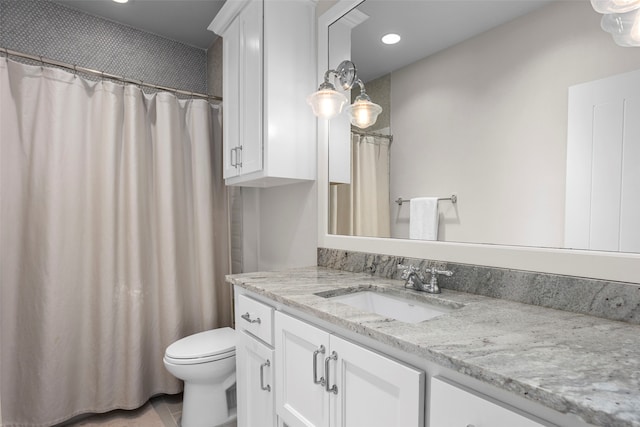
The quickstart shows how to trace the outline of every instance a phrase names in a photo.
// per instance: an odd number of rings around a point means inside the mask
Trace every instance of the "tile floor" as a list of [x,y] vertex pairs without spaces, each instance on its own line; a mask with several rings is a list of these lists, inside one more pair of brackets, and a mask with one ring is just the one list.
[[135,410],[118,410],[103,414],[94,415],[75,421],[73,420],[65,425],[65,427],[180,427],[180,422],[182,410],[182,394],[176,395],[163,395],[153,398],[143,406]]

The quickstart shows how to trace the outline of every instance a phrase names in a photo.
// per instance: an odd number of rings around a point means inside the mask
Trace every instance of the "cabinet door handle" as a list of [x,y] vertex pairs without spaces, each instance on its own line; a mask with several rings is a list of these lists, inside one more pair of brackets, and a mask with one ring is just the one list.
[[241,315],[241,318],[248,322],[252,324],[254,323],[261,324],[261,320],[259,317],[255,319],[251,319],[250,317],[250,313],[248,312],[244,313],[246,314]]
[[325,368],[326,382],[325,389],[327,392],[331,392],[335,394],[338,394],[338,389],[336,384],[335,384],[331,387],[329,387],[330,376],[329,365],[330,361],[333,360],[337,360],[338,356],[336,352],[334,351],[333,351],[330,356],[325,359]]
[[325,354],[325,349],[324,345],[321,345],[318,349],[313,352],[313,380],[314,384],[320,384],[321,386],[325,386],[325,381],[324,377],[321,377],[320,380],[317,380],[317,358],[318,354]]
[[236,154],[237,147],[230,149],[230,154],[231,160],[230,162],[231,166],[238,168],[237,167],[237,152]]
[[262,390],[269,392],[271,391],[271,387],[267,384],[265,387],[264,382],[264,368],[266,367],[270,367],[270,360],[267,360],[266,362],[260,365],[260,386]]
[[240,167],[242,167],[242,162],[243,158],[242,154],[243,150],[243,146],[241,145],[236,148],[238,151],[239,149],[238,153],[240,154],[236,154],[236,158],[237,162],[236,165]]

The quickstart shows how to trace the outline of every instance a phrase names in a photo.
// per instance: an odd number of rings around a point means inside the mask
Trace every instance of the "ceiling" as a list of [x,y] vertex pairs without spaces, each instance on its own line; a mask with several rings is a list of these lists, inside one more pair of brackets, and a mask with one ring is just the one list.
[[[496,26],[543,6],[552,0],[368,0],[357,7],[364,15],[365,20],[354,29],[352,35],[352,60],[357,64],[360,77],[365,81],[378,77]],[[207,28],[226,0],[132,0],[122,5],[111,0],[52,0],[58,3],[97,16],[111,20],[201,49],[207,49],[217,36]],[[403,38],[399,44],[392,46],[383,45],[379,37],[389,32],[399,33]]]
[[[356,11],[346,15],[351,21],[360,22],[352,31],[352,59],[358,68],[358,76],[366,82],[400,68],[535,10],[551,2],[552,0],[395,0],[368,0],[358,6]],[[396,45],[384,45],[381,41],[382,35],[393,32],[402,36],[402,40]]]
[[123,5],[110,0],[54,0],[55,2],[87,13],[114,21],[179,42],[202,49],[207,49],[218,36],[206,29],[226,0],[131,0]]

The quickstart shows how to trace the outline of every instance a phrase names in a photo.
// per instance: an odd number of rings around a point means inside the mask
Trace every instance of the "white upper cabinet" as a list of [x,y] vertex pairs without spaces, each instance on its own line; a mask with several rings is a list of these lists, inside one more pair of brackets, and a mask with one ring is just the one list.
[[316,179],[316,120],[306,102],[306,97],[315,90],[316,81],[315,52],[315,2],[310,0],[275,1],[244,0],[227,2],[208,28],[223,37],[223,102],[224,176],[227,185],[268,187]]

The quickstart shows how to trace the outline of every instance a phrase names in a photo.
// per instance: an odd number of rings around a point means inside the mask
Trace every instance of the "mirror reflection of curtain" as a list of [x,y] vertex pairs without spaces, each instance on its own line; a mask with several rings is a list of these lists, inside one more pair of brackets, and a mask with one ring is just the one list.
[[365,136],[352,133],[351,140],[352,151],[351,172],[351,184],[342,184],[332,185],[330,189],[330,234],[378,237],[390,237],[389,178],[389,139],[376,136]]

